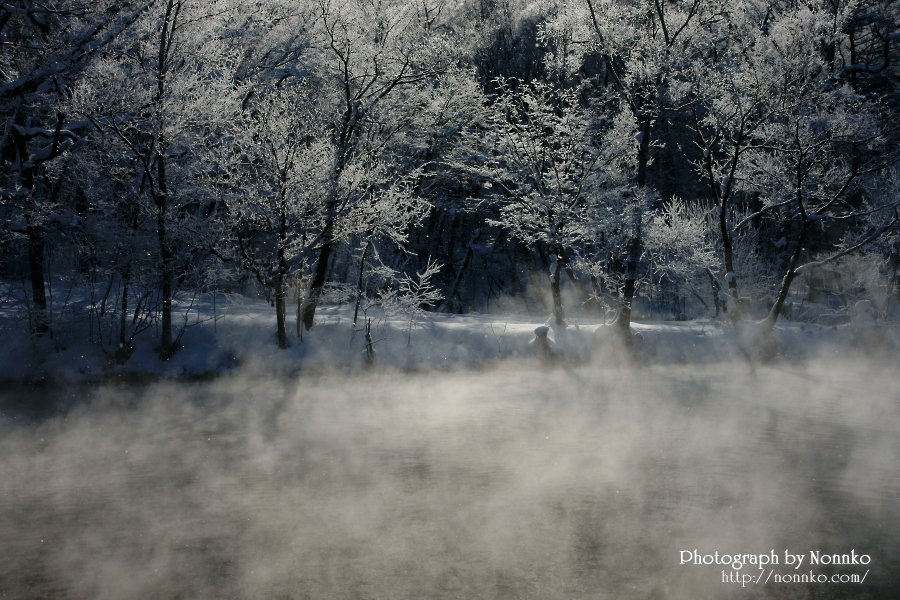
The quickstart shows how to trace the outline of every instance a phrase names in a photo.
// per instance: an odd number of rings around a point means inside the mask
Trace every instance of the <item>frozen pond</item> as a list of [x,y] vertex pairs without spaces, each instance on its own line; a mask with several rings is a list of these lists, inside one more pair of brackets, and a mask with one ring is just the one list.
[[[309,376],[294,380],[228,378],[204,383],[93,387],[64,390],[6,390],[0,430],[0,598],[75,598],[470,599],[895,598],[900,588],[900,375],[896,366],[825,363],[752,368],[748,365],[656,366],[638,370],[590,367],[544,371],[516,363],[482,371]],[[779,565],[680,564],[695,549],[699,555],[776,555]],[[23,403],[47,403],[48,393],[79,400],[51,416],[22,409]],[[866,565],[808,565],[816,552],[869,557]],[[777,578],[811,573],[829,582],[776,583]],[[786,563],[786,553],[804,558],[799,570]],[[746,574],[769,582],[731,583]],[[840,583],[856,574],[863,583]]]

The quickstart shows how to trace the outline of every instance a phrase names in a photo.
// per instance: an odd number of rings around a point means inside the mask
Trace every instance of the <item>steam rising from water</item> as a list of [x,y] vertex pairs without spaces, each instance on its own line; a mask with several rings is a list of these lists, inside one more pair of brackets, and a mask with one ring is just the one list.
[[[307,377],[291,381],[235,378],[187,385],[161,383],[142,388],[114,386],[83,390],[94,397],[64,414],[36,422],[0,418],[0,591],[12,598],[540,598],[605,598],[890,597],[896,593],[900,559],[900,482],[900,378],[894,370],[866,365],[752,368],[746,365],[654,367],[641,370],[588,367],[544,372],[514,364],[487,371]],[[708,553],[858,552],[873,556],[865,585],[797,584],[742,587],[722,582],[721,566],[680,565],[680,550]]]

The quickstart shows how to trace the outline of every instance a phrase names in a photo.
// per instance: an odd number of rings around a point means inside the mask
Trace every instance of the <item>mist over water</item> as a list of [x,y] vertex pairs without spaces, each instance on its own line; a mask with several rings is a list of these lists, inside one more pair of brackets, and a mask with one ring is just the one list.
[[[86,398],[63,413],[35,419],[5,409],[0,428],[0,598],[385,598],[592,598],[896,598],[900,568],[900,378],[895,367],[833,361],[801,366],[753,367],[746,364],[658,366],[635,369],[590,366],[541,371],[528,364],[509,364],[483,371],[307,376],[293,380],[232,377],[204,383],[82,388],[74,392]],[[682,549],[701,553],[805,554],[804,572],[809,572],[809,552],[868,554],[872,563],[866,567],[814,568],[817,573],[868,573],[864,584],[723,584],[723,565],[681,565]],[[760,569],[747,565],[741,572],[757,575]]]

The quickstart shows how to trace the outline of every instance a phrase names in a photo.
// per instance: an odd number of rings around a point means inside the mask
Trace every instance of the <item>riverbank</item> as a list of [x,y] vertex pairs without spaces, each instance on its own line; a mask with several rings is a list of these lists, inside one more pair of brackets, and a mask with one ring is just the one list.
[[[548,324],[551,364],[620,361],[626,354],[616,342],[615,327],[598,319],[570,319],[565,327],[554,326],[542,318],[524,315],[478,314],[461,315],[425,313],[412,320],[407,316],[388,316],[371,310],[367,318],[370,328],[367,340],[363,317],[354,327],[352,306],[322,307],[318,313],[316,326],[300,338],[292,337],[289,349],[279,349],[275,340],[275,311],[264,301],[247,301],[223,306],[198,308],[196,321],[184,330],[179,351],[169,361],[159,359],[152,330],[136,337],[128,360],[117,360],[111,352],[70,332],[46,339],[32,339],[23,328],[7,328],[0,352],[0,382],[95,382],[111,380],[139,381],[165,379],[191,380],[211,378],[229,373],[288,376],[323,370],[349,372],[377,368],[406,371],[476,367],[514,358],[539,363],[534,329]],[[761,325],[753,320],[732,325],[723,320],[702,319],[691,321],[634,322],[634,357],[640,361],[660,364],[760,359]],[[900,357],[900,337],[896,325],[860,318],[847,324],[828,326],[780,321],[774,332],[775,347],[768,349],[768,357],[798,360],[834,355],[872,354]]]

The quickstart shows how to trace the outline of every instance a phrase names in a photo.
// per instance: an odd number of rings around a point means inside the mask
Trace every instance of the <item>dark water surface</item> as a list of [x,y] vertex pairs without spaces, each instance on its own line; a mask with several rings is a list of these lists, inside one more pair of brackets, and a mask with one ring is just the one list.
[[[900,371],[895,366],[832,361],[814,365],[752,368],[747,365],[668,366],[631,370],[603,366],[541,372],[528,365],[508,365],[485,371],[304,377],[296,380],[228,378],[204,383],[4,390],[0,397],[0,598],[212,598],[335,599],[508,598],[512,599],[877,598],[900,598]],[[765,567],[680,564],[685,550],[701,554],[775,554],[780,564]],[[811,574],[866,577],[863,583],[777,583],[778,576]],[[868,565],[809,565],[811,553],[867,555]],[[804,556],[801,568],[785,565],[785,552]],[[734,577],[761,576],[760,584],[730,583]]]

